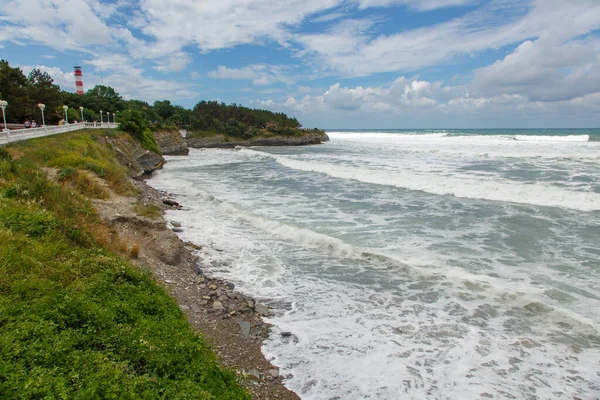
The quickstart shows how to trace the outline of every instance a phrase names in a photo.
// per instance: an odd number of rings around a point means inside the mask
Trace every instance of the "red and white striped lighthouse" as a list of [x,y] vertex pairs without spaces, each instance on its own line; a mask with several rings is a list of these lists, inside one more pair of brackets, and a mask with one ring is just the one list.
[[74,67],[74,71],[76,82],[76,94],[81,95],[85,94],[84,93],[81,68],[80,66],[76,66]]

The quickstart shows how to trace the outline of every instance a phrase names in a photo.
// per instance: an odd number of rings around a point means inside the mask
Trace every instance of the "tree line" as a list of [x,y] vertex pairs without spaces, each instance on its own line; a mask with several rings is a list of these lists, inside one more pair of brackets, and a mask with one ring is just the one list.
[[[0,99],[8,102],[6,117],[8,123],[22,123],[26,120],[35,120],[42,124],[42,117],[38,106],[39,102],[45,104],[45,123],[55,124],[66,116],[62,105],[68,105],[68,121],[82,120],[79,107],[84,107],[83,116],[86,121],[106,121],[108,111],[112,122],[114,113],[119,123],[121,113],[128,110],[122,117],[134,115],[136,119],[142,118],[149,127],[167,125],[184,126],[193,130],[212,131],[241,137],[255,135],[260,129],[266,129],[276,133],[293,133],[301,126],[296,118],[291,118],[283,113],[276,113],[266,110],[252,109],[235,104],[228,105],[222,102],[200,100],[191,110],[178,105],[174,105],[168,100],[157,100],[152,104],[139,100],[125,100],[111,86],[97,85],[81,95],[62,90],[49,74],[38,69],[34,69],[27,75],[19,68],[11,67],[8,61],[1,59],[0,64]],[[100,110],[104,115],[100,116]]]

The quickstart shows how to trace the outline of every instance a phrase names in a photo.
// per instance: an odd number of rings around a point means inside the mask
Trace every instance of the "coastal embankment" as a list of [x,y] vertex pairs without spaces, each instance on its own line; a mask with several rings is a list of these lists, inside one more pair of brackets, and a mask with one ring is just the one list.
[[[203,261],[193,254],[199,247],[193,243],[184,243],[177,237],[178,223],[167,223],[162,215],[167,209],[183,207],[163,193],[149,187],[143,180],[165,164],[164,157],[144,149],[127,134],[106,130],[69,133],[10,145],[3,149],[0,161],[0,188],[3,199],[0,209],[0,234],[5,245],[0,250],[2,265],[0,317],[0,395],[5,396],[77,396],[85,391],[89,396],[170,394],[174,396],[194,393],[212,398],[228,399],[247,398],[239,384],[255,399],[299,399],[284,387],[283,378],[261,353],[262,342],[269,334],[269,326],[260,319],[270,313],[269,308],[236,291],[232,283],[204,275]],[[176,131],[154,133],[163,154],[187,154],[187,147]]]

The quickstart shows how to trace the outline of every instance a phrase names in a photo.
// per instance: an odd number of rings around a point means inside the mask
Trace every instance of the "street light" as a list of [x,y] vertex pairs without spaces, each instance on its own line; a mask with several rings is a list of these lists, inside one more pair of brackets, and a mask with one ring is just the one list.
[[111,114],[113,115],[113,124],[116,123],[115,117],[115,113]]
[[4,131],[8,132],[7,133],[7,137],[10,137],[10,133],[8,128],[7,127],[5,113],[5,108],[7,107],[8,103],[8,102],[4,100],[0,100],[0,108],[2,109],[4,124]]
[[44,110],[46,106],[42,103],[39,103],[38,106],[40,108],[42,116],[43,124],[43,126],[46,130],[45,121]]
[[103,116],[103,112],[104,111],[100,110],[101,124],[102,126],[103,122],[103,118],[102,120]]
[[69,124],[68,119],[68,106],[64,105],[63,104],[63,108],[65,112],[65,117],[67,126]]
[[107,118],[107,122],[110,123],[110,115],[109,111],[106,111]]
[[84,107],[80,106],[79,109],[81,113],[81,121],[82,123],[84,119],[84,115],[83,113]]

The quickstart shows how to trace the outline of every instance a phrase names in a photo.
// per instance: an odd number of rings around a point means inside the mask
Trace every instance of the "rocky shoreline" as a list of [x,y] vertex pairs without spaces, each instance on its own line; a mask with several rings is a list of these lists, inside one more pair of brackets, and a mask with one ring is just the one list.
[[300,146],[305,145],[320,144],[329,140],[327,134],[321,131],[308,131],[303,136],[283,136],[283,135],[268,137],[262,137],[245,140],[229,140],[223,135],[218,135],[206,138],[199,138],[189,137],[185,139],[188,146],[192,148],[234,148],[240,146],[244,147],[257,146]]
[[[148,160],[151,156],[140,150],[136,143],[125,143],[113,138],[105,137],[106,144],[116,149],[120,162],[129,167],[131,176],[138,193],[135,198],[120,196],[106,188],[110,193],[108,200],[92,200],[100,217],[123,242],[139,248],[139,253],[131,260],[150,272],[178,303],[191,325],[203,334],[224,366],[236,371],[242,383],[256,400],[270,399],[297,400],[298,396],[283,385],[284,377],[279,374],[279,370],[267,361],[261,351],[262,343],[269,336],[270,325],[261,320],[263,316],[268,316],[271,312],[268,306],[258,303],[252,298],[236,291],[233,284],[204,274],[202,260],[194,253],[201,248],[197,244],[183,242],[176,234],[183,229],[178,222],[167,222],[164,216],[166,210],[183,207],[166,194],[150,187],[142,177],[150,179],[152,171],[161,168],[165,161],[156,159],[144,164],[138,161]],[[140,207],[158,209],[160,215],[153,218],[140,215],[135,209]]]

